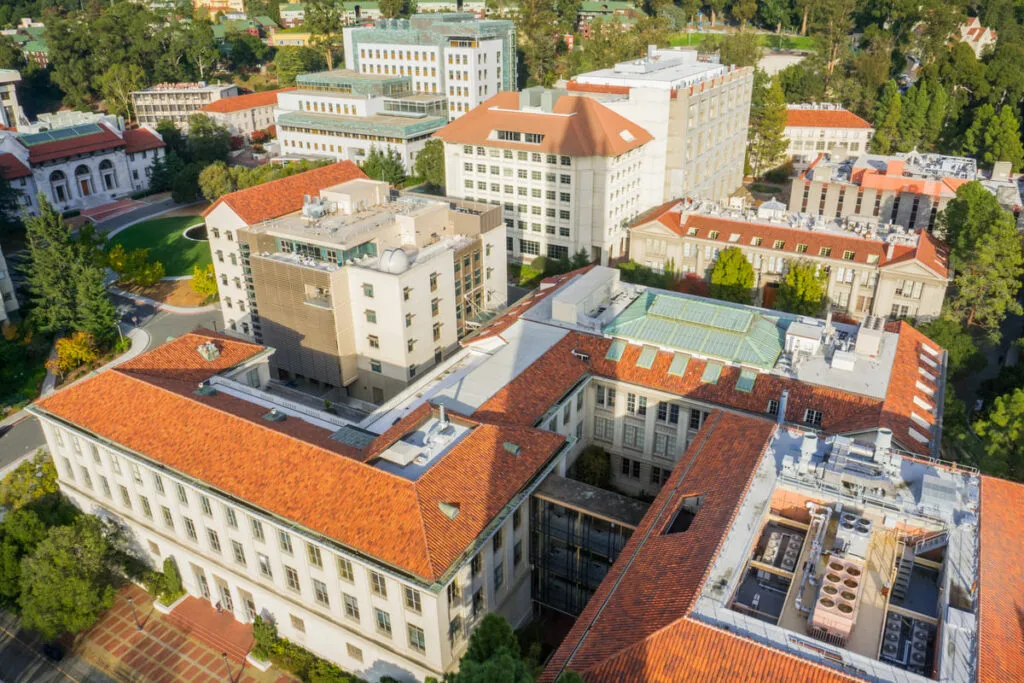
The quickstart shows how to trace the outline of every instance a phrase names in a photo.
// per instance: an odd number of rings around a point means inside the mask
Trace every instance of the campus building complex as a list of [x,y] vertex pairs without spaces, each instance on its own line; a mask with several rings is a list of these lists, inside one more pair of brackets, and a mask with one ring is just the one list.
[[950,278],[947,249],[926,230],[910,231],[898,225],[868,219],[817,217],[788,213],[782,202],[766,201],[756,209],[729,209],[710,201],[682,200],[657,207],[630,228],[630,259],[662,273],[668,267],[680,273],[696,273],[708,280],[721,249],[740,248],[755,270],[755,304],[772,308],[780,283],[790,265],[805,260],[828,274],[826,298],[830,308],[859,319],[869,316],[929,320],[939,315]]
[[721,201],[727,199],[742,183],[754,70],[701,61],[696,51],[657,49],[652,45],[645,56],[604,69],[575,76],[566,86],[573,95],[590,97],[644,129],[654,139],[645,151],[639,199],[641,207],[648,208],[682,196],[694,196]]
[[279,94],[291,91],[292,87],[277,90],[267,91],[219,99],[205,106],[200,110],[218,123],[226,127],[232,136],[239,136],[249,139],[256,131],[264,131],[274,126]]
[[123,129],[123,121],[114,116],[101,116],[90,122],[22,134],[0,130],[0,175],[18,192],[22,210],[34,215],[38,210],[37,195],[41,192],[58,211],[81,210],[109,203],[147,189],[153,164],[163,155],[165,145],[159,134],[149,128]]
[[144,90],[131,93],[136,118],[140,125],[155,127],[163,120],[169,120],[179,129],[187,131],[189,118],[211,103],[224,98],[233,97],[239,94],[237,86],[230,84],[209,84],[201,81],[196,83],[163,83],[152,86]]
[[839,161],[852,156],[856,157],[868,151],[868,145],[874,134],[874,128],[868,122],[837,104],[821,103],[789,104],[784,135],[789,144],[786,153],[796,164],[805,166],[822,154],[829,154],[832,159]]
[[500,205],[508,233],[507,250],[511,259],[529,261],[538,256],[564,260],[582,250],[592,260],[604,263],[626,254],[627,225],[642,211],[643,167],[651,137],[643,128],[592,99],[557,90],[531,88],[518,93],[500,93],[437,133],[445,145],[446,186],[449,192],[479,202]]
[[296,89],[279,94],[276,122],[282,155],[286,158],[329,158],[363,163],[373,148],[397,154],[408,172],[412,172],[415,158],[431,135],[447,123],[445,96],[414,92],[410,76],[381,76],[340,69],[331,71],[298,75]]
[[15,129],[24,122],[24,115],[17,98],[16,86],[21,80],[20,74],[17,70],[9,69],[0,69],[0,128]]
[[343,162],[224,196],[205,213],[225,323],[232,333],[276,348],[271,365],[276,378],[306,381],[324,391],[340,389],[343,396],[379,403],[399,392],[429,368],[438,364],[456,348],[458,341],[506,305],[505,231],[498,207],[391,191],[386,183],[368,180],[352,162]]
[[480,20],[468,13],[417,14],[408,19],[378,20],[372,28],[345,28],[345,65],[347,69],[363,74],[409,77],[412,92],[447,96],[448,118],[455,119],[501,91],[515,90],[517,86],[517,66],[514,22],[507,20]]

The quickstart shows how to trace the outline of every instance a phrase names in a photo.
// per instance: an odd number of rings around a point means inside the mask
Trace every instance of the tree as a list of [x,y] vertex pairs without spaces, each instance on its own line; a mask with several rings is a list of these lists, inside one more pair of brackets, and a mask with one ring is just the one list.
[[751,303],[755,276],[753,268],[739,248],[731,247],[721,251],[712,270],[710,292],[712,297],[727,301],[747,304]]
[[733,16],[740,24],[741,32],[758,11],[757,0],[734,0],[731,11]]
[[949,103],[949,97],[945,89],[938,82],[931,82],[927,90],[931,95],[921,137],[921,149],[930,150],[934,149],[939,140],[945,125]]
[[533,678],[527,670],[525,664],[521,658],[502,648],[494,656],[483,662],[468,660],[464,657],[460,665],[459,671],[454,677],[455,683],[533,683]]
[[788,146],[788,139],[784,136],[788,112],[783,91],[778,80],[773,79],[756,111],[752,111],[749,133],[751,137],[748,148],[750,161],[754,176],[760,177],[764,171],[771,169],[781,160]]
[[46,369],[53,373],[63,375],[84,364],[91,363],[99,358],[99,350],[97,346],[95,337],[86,332],[79,331],[74,333],[69,337],[58,339],[55,345],[56,357],[46,362]]
[[52,528],[32,554],[23,560],[22,567],[20,605],[25,626],[37,632],[45,639],[53,639],[64,633],[76,633],[93,625],[104,610],[112,606],[115,592],[111,585],[112,574],[107,565],[109,547],[100,519],[84,514],[71,525]]
[[72,329],[75,322],[76,290],[76,251],[69,228],[60,215],[49,203],[44,194],[39,194],[38,199],[40,210],[38,215],[26,220],[26,237],[29,255],[29,260],[26,272],[26,284],[35,307],[34,312],[42,330],[48,332],[59,332]]
[[899,147],[901,151],[908,151],[919,147],[927,119],[929,100],[926,82],[921,81],[909,89],[901,101],[900,110],[900,116],[897,126],[899,138]]
[[76,301],[77,305],[75,327],[94,336],[102,346],[110,346],[118,332],[118,314],[104,283],[104,272],[101,268],[91,265],[79,266],[76,279]]
[[897,84],[894,80],[889,80],[886,84],[875,110],[874,121],[876,132],[870,143],[872,151],[879,154],[889,154],[899,142],[899,126],[902,102]]
[[758,35],[751,33],[739,33],[735,34],[713,34],[700,45],[701,52],[718,50],[721,63],[738,66],[755,66],[762,57],[763,51],[760,45]]
[[172,121],[166,119],[159,122],[156,127],[156,131],[161,137],[165,144],[168,155],[173,153],[180,159],[184,159],[188,153],[187,141],[182,133]]
[[9,511],[14,511],[44,496],[58,492],[57,473],[52,459],[45,450],[40,449],[29,459],[23,461],[0,482],[0,505]]
[[19,199],[21,195],[21,191],[12,186],[8,180],[0,177],[0,236],[11,230],[20,222],[18,217],[19,205]]
[[827,93],[836,70],[849,46],[849,35],[853,28],[853,18],[856,0],[828,0],[820,4],[813,30],[815,36],[821,45],[823,57],[825,61],[825,89]]
[[574,463],[574,468],[577,480],[600,488],[608,488],[611,478],[611,467],[610,458],[606,451],[599,446],[592,445],[585,448]]
[[1020,125],[1012,106],[1003,106],[999,111],[998,117],[993,121],[985,136],[985,145],[980,160],[985,165],[992,165],[1000,161],[1010,161],[1013,172],[1017,172],[1024,161],[1024,146],[1021,141]]
[[189,122],[189,128],[187,137],[188,161],[208,164],[217,161],[226,161],[231,147],[231,136],[227,128],[217,123],[207,115],[202,113],[190,115]]
[[16,608],[21,591],[22,565],[23,558],[32,553],[45,538],[47,531],[45,525],[36,513],[25,506],[9,514],[0,526],[0,604],[8,608]]
[[808,261],[801,260],[791,264],[780,285],[776,305],[777,309],[795,314],[818,317],[824,306],[827,289],[827,275],[823,272],[819,272],[819,267]]
[[442,140],[433,139],[426,142],[423,148],[417,155],[414,166],[415,175],[425,180],[429,185],[443,191],[445,186],[445,167],[444,146]]
[[370,151],[362,166],[362,170],[371,178],[385,181],[392,185],[399,185],[405,178],[404,167],[400,156],[397,151],[390,147],[383,151],[372,145]]
[[506,619],[499,614],[491,612],[484,617],[471,635],[467,649],[462,660],[463,664],[468,661],[482,663],[504,650],[516,657],[521,653],[518,641],[513,630]]
[[807,58],[801,62],[788,66],[775,75],[773,79],[779,82],[785,94],[787,103],[795,103],[824,100],[825,96],[823,80],[816,72],[805,63],[812,58]]
[[117,63],[112,65],[99,77],[99,86],[100,92],[106,101],[109,112],[125,117],[131,121],[134,112],[131,93],[144,88],[146,84],[146,77],[141,68],[137,64],[127,63]]
[[309,47],[294,47],[286,46],[278,49],[273,63],[278,76],[279,85],[284,86],[294,86],[296,81],[296,75],[319,70],[326,66],[322,53]]
[[525,63],[525,72],[527,85],[544,84],[549,83],[555,69],[558,45],[560,41],[556,34],[556,26],[558,19],[552,8],[552,3],[541,0],[520,0],[515,20],[517,40]]
[[222,196],[237,189],[231,170],[222,160],[206,166],[200,174],[198,179],[200,192],[208,201],[213,202]]
[[941,317],[919,327],[920,332],[926,336],[936,344],[947,351],[948,371],[951,377],[958,379],[979,371],[985,368],[987,362],[980,350],[977,342],[971,334],[958,322],[946,317]]
[[987,474],[1021,481],[1024,477],[1024,389],[1018,388],[1009,394],[996,398],[986,418],[974,423],[975,430],[985,443],[985,455],[981,463],[981,470]]
[[[321,50],[324,54],[328,70],[333,69],[334,53],[342,47],[343,41],[342,28],[344,24],[345,7],[333,0],[307,0],[305,13],[304,28],[310,32],[310,42],[313,47]],[[385,6],[381,4],[382,14]]]
[[188,60],[195,68],[200,80],[205,80],[208,74],[220,58],[220,53],[216,46],[212,23],[207,20],[196,19],[190,23],[188,31],[188,45],[186,49],[186,56]]
[[380,0],[379,7],[381,14],[384,18],[397,18],[401,13],[405,4],[405,0]]
[[214,267],[212,263],[207,265],[205,269],[200,269],[199,266],[194,266],[193,275],[190,283],[193,290],[202,295],[208,300],[213,298],[218,293],[218,287]]

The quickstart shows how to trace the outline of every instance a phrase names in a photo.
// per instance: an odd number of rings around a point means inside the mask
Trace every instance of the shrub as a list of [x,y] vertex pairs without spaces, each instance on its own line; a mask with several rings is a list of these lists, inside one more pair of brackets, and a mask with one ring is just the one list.
[[66,337],[58,340],[56,344],[57,357],[46,362],[46,368],[54,373],[62,375],[82,365],[97,360],[99,356],[98,346],[95,337],[91,334],[79,331],[74,333],[71,337]]
[[265,661],[270,661],[275,665],[297,676],[300,680],[312,683],[361,683],[362,679],[344,671],[332,663],[319,658],[312,653],[293,643],[278,636],[275,624],[257,615],[253,623],[253,632],[254,644],[251,652],[253,657]]
[[211,263],[204,269],[200,269],[198,265],[193,267],[193,276],[190,283],[192,289],[203,296],[207,299],[214,297],[218,291],[216,276],[213,264]]
[[608,488],[611,481],[611,468],[610,457],[604,449],[598,446],[591,445],[585,448],[574,463],[574,468],[577,480],[600,488]]
[[790,160],[769,171],[764,174],[764,179],[773,183],[784,183],[792,177],[794,171],[793,162]]
[[157,261],[157,262],[148,263],[143,266],[136,275],[134,279],[137,284],[143,287],[149,287],[154,285],[162,279],[165,275],[165,269],[162,263]]

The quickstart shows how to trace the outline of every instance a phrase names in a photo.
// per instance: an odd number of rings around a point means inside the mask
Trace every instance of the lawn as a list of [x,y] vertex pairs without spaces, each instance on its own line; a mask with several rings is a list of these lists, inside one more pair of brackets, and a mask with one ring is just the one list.
[[[814,43],[812,37],[769,33],[760,33],[759,38],[759,44],[766,49],[780,49],[809,51],[814,49]],[[714,34],[704,33],[688,33],[680,32],[670,37],[670,45],[674,47],[695,47],[699,45],[710,35],[723,35],[719,33]]]
[[120,244],[127,250],[139,248],[151,248],[150,259],[163,263],[166,276],[192,275],[194,265],[202,268],[212,262],[209,243],[205,241],[193,241],[182,236],[185,229],[204,220],[199,216],[175,216],[154,219],[137,224],[119,233],[111,239],[111,244]]

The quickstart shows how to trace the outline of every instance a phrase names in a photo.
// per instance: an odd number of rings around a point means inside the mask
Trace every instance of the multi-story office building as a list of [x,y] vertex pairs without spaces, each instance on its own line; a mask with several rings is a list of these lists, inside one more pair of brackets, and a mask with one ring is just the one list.
[[218,13],[228,14],[233,13],[239,13],[244,14],[245,10],[245,0],[193,0],[193,5],[195,9],[204,8],[210,17]]
[[593,97],[608,108],[640,126],[654,138],[644,153],[643,180],[640,190],[640,206],[646,209],[681,196],[693,196],[722,201],[728,198],[742,183],[754,70],[701,61],[694,50],[660,49],[651,46],[645,56],[604,69],[575,76],[566,86],[572,94]]
[[18,310],[19,304],[15,292],[14,286],[1,248],[0,250],[0,324],[6,322],[10,317],[12,313]]
[[97,116],[90,122],[54,128],[26,134],[0,131],[0,174],[19,193],[22,210],[34,215],[38,212],[37,195],[41,192],[52,205],[60,211],[89,208],[102,205],[148,189],[152,166],[164,153],[165,145],[159,134],[148,128],[124,129],[122,120],[116,116]]
[[868,122],[837,104],[821,103],[806,104],[792,104],[788,106],[787,119],[784,134],[789,143],[786,153],[797,165],[806,165],[822,154],[828,154],[836,161],[852,156],[856,157],[868,151],[868,145],[874,134],[874,128]]
[[[367,180],[351,163],[344,163],[225,196],[206,213],[226,324],[231,331],[277,348],[272,364],[277,377],[310,381],[325,389],[342,388],[348,396],[379,403],[396,394],[427,369],[439,363],[456,348],[458,340],[506,305],[505,232],[498,207],[391,191],[386,183]],[[272,193],[278,208],[269,213],[260,198]],[[254,207],[258,220],[243,220]]]
[[274,125],[278,101],[278,94],[289,92],[294,88],[284,88],[277,90],[267,91],[219,99],[203,107],[201,111],[218,123],[225,126],[233,136],[241,136],[248,139],[257,131],[262,131]]
[[20,127],[24,120],[24,115],[18,101],[16,89],[16,85],[22,80],[20,74],[17,70],[9,69],[0,69],[0,127],[12,129]]
[[239,94],[237,86],[230,84],[208,84],[202,81],[195,83],[161,83],[131,94],[137,120],[140,124],[155,128],[162,120],[171,120],[179,129],[187,131],[189,118],[194,114],[198,113],[206,106],[222,98],[233,97]]
[[481,202],[501,205],[508,232],[507,250],[511,259],[529,261],[539,255],[563,260],[582,250],[593,260],[605,263],[626,253],[627,226],[640,212],[643,186],[642,165],[651,137],[643,128],[590,98],[568,94],[563,90],[532,88],[519,93],[500,93],[436,134],[445,143],[446,185],[448,192]]
[[680,273],[696,273],[708,279],[721,249],[740,248],[754,267],[756,304],[771,308],[788,266],[797,261],[809,261],[828,274],[827,301],[831,308],[854,317],[883,316],[929,320],[939,315],[950,278],[946,247],[926,230],[910,231],[898,225],[869,220],[817,218],[787,213],[782,202],[765,202],[755,211],[728,210],[713,202],[684,200],[660,207],[630,229],[630,259],[661,272],[670,267]]
[[507,20],[479,20],[470,13],[415,15],[408,19],[379,20],[372,28],[345,28],[345,67],[358,73],[410,77],[412,92],[446,95],[448,99],[448,116],[454,120],[501,91],[516,89],[517,75],[514,22]]
[[282,155],[289,158],[329,158],[364,163],[372,148],[397,152],[408,172],[412,171],[415,158],[431,135],[447,123],[444,96],[414,92],[411,76],[373,75],[340,69],[297,76],[297,89],[279,94],[276,122]]
[[1020,194],[1015,182],[1010,181],[1007,173],[986,179],[979,175],[975,159],[910,152],[888,156],[869,154],[838,160],[825,155],[820,156],[792,182],[789,203],[790,211],[830,217],[887,221],[913,230],[934,227],[936,216],[956,194],[957,187],[967,182],[979,180],[994,193],[1006,209],[1018,214],[1021,210]]

